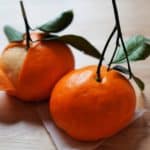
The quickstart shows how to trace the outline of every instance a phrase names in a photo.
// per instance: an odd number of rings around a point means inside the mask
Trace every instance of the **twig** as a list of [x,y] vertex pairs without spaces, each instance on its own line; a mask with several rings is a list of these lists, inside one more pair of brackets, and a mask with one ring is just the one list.
[[25,23],[26,35],[26,45],[27,51],[30,47],[30,41],[32,41],[32,40],[30,36],[30,31],[31,27],[29,25],[26,14],[25,9],[23,3],[23,1],[20,1],[20,4],[23,17]]
[[126,57],[128,67],[129,73],[129,78],[133,77],[132,76],[132,73],[130,63],[128,57],[128,55],[124,42],[121,29],[120,25],[119,14],[118,16],[118,11],[117,7],[116,2],[115,0],[112,0],[112,3],[113,5],[115,18],[118,31],[119,36],[121,41],[121,43],[123,47],[124,52]]
[[111,40],[117,29],[117,27],[115,26],[112,31],[106,43],[102,52],[102,53],[97,69],[97,73],[96,71],[97,75],[97,79],[96,80],[100,82],[101,80],[100,67],[101,69],[103,58],[104,60],[104,56],[106,52],[108,46]]
[[112,57],[108,65],[108,71],[110,69],[111,65],[116,54],[117,50],[119,46],[119,34],[117,32],[117,37],[116,42],[115,49],[113,53]]

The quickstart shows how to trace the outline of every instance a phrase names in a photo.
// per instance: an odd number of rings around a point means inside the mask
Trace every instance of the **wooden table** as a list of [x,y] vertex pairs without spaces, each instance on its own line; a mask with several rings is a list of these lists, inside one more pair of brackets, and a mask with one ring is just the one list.
[[[63,10],[72,8],[75,13],[74,21],[71,26],[62,33],[74,33],[82,35],[86,37],[101,51],[114,23],[114,18],[112,8],[111,0],[63,0],[64,1],[56,0],[47,0],[43,1],[37,0],[25,0],[25,4],[30,22],[31,26],[36,26],[40,22],[44,22],[58,14]],[[25,104],[13,98],[7,97],[2,91],[0,94],[0,150],[55,150],[55,147],[51,140],[51,137],[47,133],[41,122],[40,118],[36,112],[34,104]],[[129,127],[115,136],[107,140],[98,150],[146,150],[150,149],[150,77],[150,59],[145,61],[132,64],[134,72],[141,76],[146,84],[146,88],[143,94],[139,93],[137,94],[140,99],[140,105],[146,107],[148,111],[144,115],[143,117],[139,119]],[[142,34],[146,36],[150,36],[150,0],[118,0],[121,21],[124,37],[128,37],[135,34]],[[0,0],[0,49],[2,50],[6,43],[6,39],[2,32],[2,27],[6,24],[10,24],[23,31],[24,30],[24,26],[20,11],[18,0],[8,1],[10,0]],[[98,60],[85,56],[81,53],[73,49],[76,60],[76,66],[79,67],[90,64],[94,64],[98,62]],[[113,49],[110,49],[107,57],[108,59]]]

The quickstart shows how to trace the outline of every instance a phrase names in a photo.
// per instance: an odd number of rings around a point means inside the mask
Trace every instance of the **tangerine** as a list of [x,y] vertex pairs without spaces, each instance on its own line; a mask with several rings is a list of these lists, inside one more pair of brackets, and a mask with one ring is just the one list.
[[121,74],[119,72],[112,69],[108,71],[106,66],[101,66],[101,78],[102,78],[101,82],[96,81],[96,72],[97,66],[89,66],[76,70],[72,71],[64,76],[55,86],[52,92],[50,100],[50,112],[53,119],[57,126],[63,130],[72,137],[78,140],[85,141],[94,141],[112,136],[122,129],[127,126],[132,119],[135,111],[136,99],[135,92],[132,86],[128,80]]
[[[45,41],[41,40],[44,35],[43,33],[39,33],[35,32],[31,34],[32,40],[36,41],[38,42],[32,43],[30,44],[30,48],[26,51],[26,45],[25,40],[20,42],[14,42],[9,44],[4,50],[1,56],[1,70],[9,80],[13,86],[13,89],[11,85],[11,89],[10,87],[10,82],[8,85],[8,80],[5,86],[1,85],[0,86],[9,94],[17,97],[25,101],[35,101],[44,100],[50,97],[50,92],[54,86],[57,81],[66,73],[74,69],[74,58],[72,53],[69,47],[64,43],[57,40]],[[0,84],[5,84],[1,82]],[[6,87],[7,84],[7,89]]]

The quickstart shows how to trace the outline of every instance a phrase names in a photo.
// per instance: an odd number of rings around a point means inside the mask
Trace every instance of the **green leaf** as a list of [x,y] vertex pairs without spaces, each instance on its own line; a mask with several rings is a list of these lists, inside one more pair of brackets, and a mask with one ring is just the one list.
[[101,55],[97,49],[89,42],[87,40],[80,36],[74,35],[66,35],[60,36],[52,34],[49,34],[47,35],[41,40],[44,41],[59,40],[60,41],[70,45],[83,52],[84,52],[84,53],[97,58],[100,59]]
[[59,32],[63,30],[72,22],[73,18],[73,13],[70,9],[69,11],[66,11],[64,12],[58,17],[54,20],[46,22],[46,23],[36,28],[37,29],[41,30],[41,31],[49,33],[50,32],[54,33]]
[[57,35],[52,34],[48,34],[47,36],[46,34],[42,40],[43,41],[58,40],[59,38],[59,36]]
[[22,33],[18,31],[12,27],[8,25],[4,26],[4,32],[9,42],[13,42],[22,41],[23,39],[23,33]]
[[[132,74],[132,77],[135,82],[141,91],[143,91],[145,87],[144,82],[139,78]],[[122,66],[118,65],[114,66],[113,69],[114,69],[125,74],[129,74],[129,73],[128,69]]]
[[[127,48],[128,57],[130,61],[134,61],[143,60],[147,58],[150,54],[150,45],[147,41],[147,39],[140,35],[137,35],[132,37],[127,41],[125,42],[126,50]],[[118,52],[115,57],[113,61],[113,63],[122,63],[126,61],[126,59],[123,49],[122,45],[121,47],[119,47],[117,51],[118,51]]]
[[145,87],[144,82],[142,80],[135,76],[133,76],[133,78],[135,82],[138,86],[141,91],[143,91]]
[[83,52],[86,54],[87,54],[96,58],[100,59],[101,55],[99,51],[89,42],[87,40],[80,36],[74,35],[66,35],[59,37],[59,40],[64,42],[65,43],[69,44],[74,47]]

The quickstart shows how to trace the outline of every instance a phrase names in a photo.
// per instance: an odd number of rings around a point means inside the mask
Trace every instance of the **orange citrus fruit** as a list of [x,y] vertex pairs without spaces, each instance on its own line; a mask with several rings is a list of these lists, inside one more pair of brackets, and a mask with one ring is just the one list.
[[35,32],[31,34],[32,39],[33,41],[38,40],[37,42],[30,44],[30,48],[26,51],[26,45],[25,40],[21,42],[17,42],[11,43],[6,47],[1,56],[0,79],[6,82],[0,82],[1,90],[5,90],[9,94],[17,97],[25,101],[37,101],[46,99],[50,96],[50,92],[54,86],[57,81],[65,74],[74,68],[74,58],[70,49],[66,44],[57,40],[45,41],[41,40],[44,34]]
[[103,65],[101,69],[101,73],[102,81],[100,82],[96,81],[96,70],[97,66],[89,66],[84,68],[72,71],[64,76],[55,86],[52,93],[50,100],[50,109],[51,115],[53,119],[57,126],[63,130],[72,137],[78,140],[85,141],[93,141],[109,137],[115,134],[122,129],[127,126],[132,119],[135,109],[136,99],[135,92],[132,86],[128,80],[121,74],[115,70],[111,70],[107,71],[107,68]]

